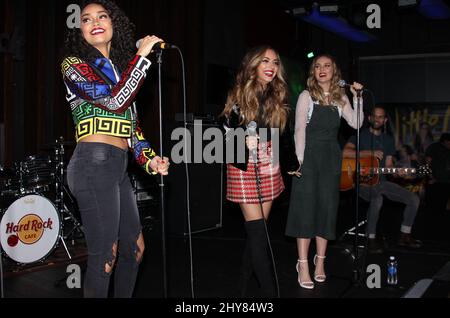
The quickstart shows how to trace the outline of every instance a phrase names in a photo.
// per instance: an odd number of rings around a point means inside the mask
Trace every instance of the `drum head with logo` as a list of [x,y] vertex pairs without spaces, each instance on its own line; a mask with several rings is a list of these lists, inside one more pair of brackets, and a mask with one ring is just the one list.
[[0,241],[3,251],[13,260],[19,263],[27,264],[39,261],[48,256],[56,246],[60,232],[60,218],[53,204],[47,198],[37,195],[27,195],[16,200],[10,205],[3,215],[0,224]]

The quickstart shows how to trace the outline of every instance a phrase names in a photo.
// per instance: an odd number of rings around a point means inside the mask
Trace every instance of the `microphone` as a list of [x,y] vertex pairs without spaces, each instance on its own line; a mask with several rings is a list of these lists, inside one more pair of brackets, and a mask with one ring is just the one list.
[[[346,83],[346,81],[342,79],[338,81],[338,85],[342,88],[345,88],[347,85],[347,87],[351,87],[353,85]],[[367,90],[363,88],[362,90],[355,90],[358,91],[365,91]]]
[[[256,131],[257,127],[257,123],[254,121],[250,121],[247,125],[247,130],[248,136],[251,136],[256,137],[257,133]],[[253,148],[255,149],[250,150],[252,158],[255,163],[257,162],[257,148]]]
[[240,113],[239,107],[235,104],[232,106],[232,111],[237,115],[241,114]]
[[[153,50],[159,50],[172,49],[176,49],[177,47],[177,46],[164,42],[158,42],[153,46]],[[141,45],[142,41],[142,39],[136,42],[136,48],[139,49]]]

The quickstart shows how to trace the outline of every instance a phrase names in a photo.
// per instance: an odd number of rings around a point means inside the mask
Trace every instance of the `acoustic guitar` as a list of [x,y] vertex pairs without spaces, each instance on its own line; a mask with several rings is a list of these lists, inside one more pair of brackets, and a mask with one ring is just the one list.
[[[428,165],[424,165],[417,168],[386,168],[380,167],[380,162],[378,158],[374,157],[368,157],[366,158],[360,158],[360,184],[371,186],[378,184],[380,181],[380,175],[386,175],[399,174],[421,176],[431,175],[431,170]],[[356,160],[353,158],[343,158],[342,163],[341,174],[340,191],[347,191],[355,188],[356,180],[355,176],[356,172]]]

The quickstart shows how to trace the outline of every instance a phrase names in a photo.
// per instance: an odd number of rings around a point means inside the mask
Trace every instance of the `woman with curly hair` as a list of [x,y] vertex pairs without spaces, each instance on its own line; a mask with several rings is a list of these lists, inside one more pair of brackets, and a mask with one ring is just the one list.
[[67,36],[65,57],[61,65],[64,82],[67,88],[67,99],[70,105],[75,125],[77,146],[68,166],[68,184],[77,201],[81,214],[88,251],[88,262],[84,285],[84,297],[104,298],[108,296],[110,278],[118,257],[117,265],[115,269],[114,297],[132,297],[139,264],[143,256],[144,244],[136,201],[127,172],[129,150],[133,153],[135,160],[147,173],[167,175],[169,163],[167,158],[163,159],[157,156],[139,128],[137,114],[134,99],[145,78],[151,63],[146,57],[150,54],[154,45],[162,40],[155,36],[147,36],[143,38],[138,52],[133,54],[133,26],[121,10],[112,2],[104,0],[85,1],[81,14],[81,25],[79,29],[70,30]]
[[[313,262],[315,266],[314,277],[315,282],[324,282],[326,278],[324,263],[328,240],[334,240],[339,197],[339,189],[341,170],[341,151],[337,138],[342,116],[352,128],[357,128],[357,113],[356,108],[352,108],[343,88],[337,85],[342,76],[334,58],[328,55],[320,55],[314,59],[311,65],[307,82],[307,89],[300,94],[296,108],[295,123],[295,145],[299,168],[289,173],[297,177],[292,180],[292,189],[286,229],[286,235],[297,238],[298,260],[296,266],[298,274],[298,282],[302,288],[310,289],[314,288],[314,283],[311,279],[309,271],[308,260],[309,247],[311,239],[315,237],[317,250]],[[351,87],[354,106],[357,101],[357,90],[362,89],[362,85],[355,82]],[[360,112],[361,124],[363,120],[362,106]]]
[[225,118],[225,126],[228,132],[239,127],[245,129],[250,122],[254,121],[257,125],[257,133],[246,137],[247,150],[244,163],[227,164],[227,199],[240,205],[245,221],[245,226],[247,237],[243,260],[241,283],[241,295],[245,296],[247,282],[254,271],[265,296],[273,297],[277,295],[277,288],[275,272],[266,225],[273,202],[284,190],[284,186],[279,164],[273,159],[278,155],[273,153],[272,146],[279,135],[278,131],[283,131],[286,125],[288,116],[287,97],[287,87],[284,77],[284,69],[278,53],[269,46],[262,46],[250,50],[244,58],[237,76],[235,86],[229,93],[223,114]]

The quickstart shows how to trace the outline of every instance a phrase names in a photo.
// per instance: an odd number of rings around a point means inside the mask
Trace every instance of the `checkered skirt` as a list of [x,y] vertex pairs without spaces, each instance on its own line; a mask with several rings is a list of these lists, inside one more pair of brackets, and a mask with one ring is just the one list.
[[[259,204],[259,199],[254,162],[250,156],[247,168],[247,171],[240,170],[229,164],[227,166],[227,200],[237,203],[254,204]],[[262,202],[272,201],[280,195],[285,188],[281,173],[279,164],[273,164],[273,158],[271,142],[260,144],[258,148],[258,156],[257,169],[261,183],[261,188]]]

